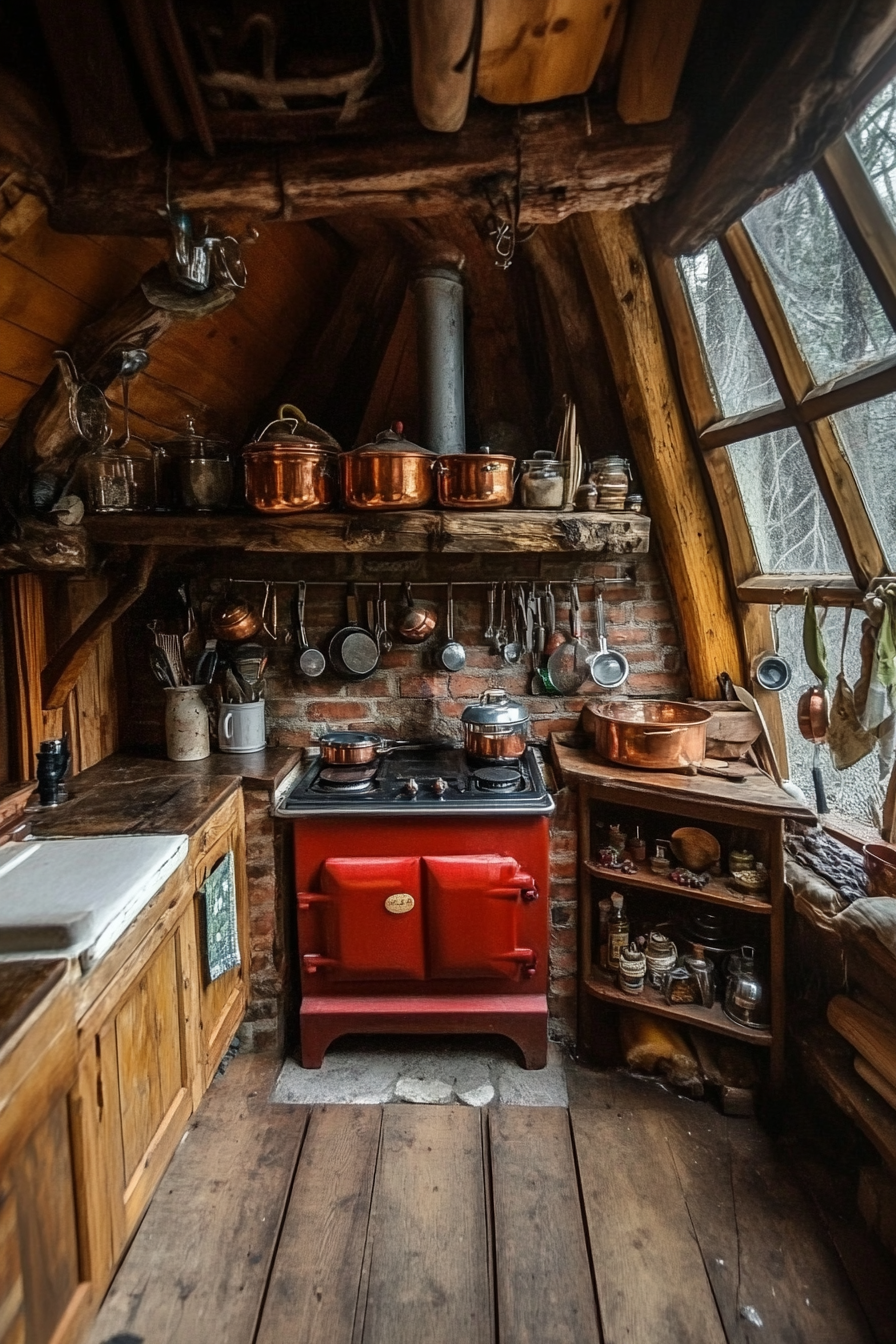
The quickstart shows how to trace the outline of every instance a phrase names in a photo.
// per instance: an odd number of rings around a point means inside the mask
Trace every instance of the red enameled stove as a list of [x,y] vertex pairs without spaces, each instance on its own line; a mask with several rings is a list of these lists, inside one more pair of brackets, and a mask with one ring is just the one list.
[[341,1035],[359,1033],[485,1033],[505,1035],[517,1043],[530,1069],[546,1063],[549,857],[548,819],[554,809],[536,750],[530,747],[518,762],[475,769],[459,747],[397,749],[365,767],[325,767],[316,759],[276,810],[279,816],[294,821],[302,1000],[300,1012],[301,1056],[304,1067],[319,1067],[329,1044]]

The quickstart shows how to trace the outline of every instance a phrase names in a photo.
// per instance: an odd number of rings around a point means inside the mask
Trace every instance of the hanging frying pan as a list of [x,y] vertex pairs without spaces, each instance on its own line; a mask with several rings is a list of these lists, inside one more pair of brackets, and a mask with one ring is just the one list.
[[602,593],[597,591],[597,615],[598,651],[590,656],[587,660],[593,682],[604,690],[618,689],[629,677],[629,662],[620,651],[608,647],[606,633],[603,598]]
[[372,634],[359,623],[357,597],[353,585],[349,586],[346,597],[346,604],[348,624],[337,631],[330,639],[327,652],[330,665],[337,675],[346,680],[363,680],[379,666],[380,652],[378,644]]

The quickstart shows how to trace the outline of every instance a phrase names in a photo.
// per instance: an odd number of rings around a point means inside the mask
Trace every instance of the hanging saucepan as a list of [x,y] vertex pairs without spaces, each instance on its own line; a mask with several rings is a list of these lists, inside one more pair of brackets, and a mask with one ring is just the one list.
[[359,624],[357,596],[352,585],[347,592],[346,601],[348,624],[337,631],[330,639],[327,651],[330,666],[337,675],[346,680],[362,680],[371,674],[379,665],[380,651],[378,643],[371,633]]
[[597,617],[598,651],[590,656],[587,661],[591,676],[595,684],[606,690],[616,689],[626,681],[629,675],[629,662],[619,650],[608,648],[602,592],[597,593]]
[[414,644],[426,641],[435,630],[438,620],[438,612],[432,604],[416,602],[413,596],[410,582],[406,580],[403,584],[403,592],[407,605],[399,620],[397,632],[402,641]]
[[816,800],[816,805],[818,813],[827,813],[828,807],[820,763],[820,746],[826,741],[829,722],[829,715],[827,695],[823,687],[816,685],[804,692],[800,697],[797,708],[798,727],[802,737],[813,745],[813,762],[811,771]]

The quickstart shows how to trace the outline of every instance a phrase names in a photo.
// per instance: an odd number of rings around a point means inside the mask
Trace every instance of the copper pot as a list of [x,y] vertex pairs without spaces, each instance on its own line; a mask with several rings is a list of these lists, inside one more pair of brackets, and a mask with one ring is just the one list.
[[827,697],[822,686],[815,686],[802,693],[799,699],[797,709],[798,726],[802,736],[808,741],[816,745],[824,743],[828,733],[829,719]]
[[482,693],[477,703],[467,706],[461,715],[464,737],[464,748],[469,758],[481,761],[500,762],[517,760],[525,754],[530,717],[524,705],[511,699],[503,689],[491,688]]
[[624,700],[607,702],[592,708],[595,725],[595,746],[599,755],[612,762],[643,769],[670,770],[686,768],[703,761],[705,753],[706,725],[712,716],[709,711],[698,706],[671,701],[646,701]]
[[358,510],[396,510],[426,507],[432,500],[435,491],[433,470],[435,463],[434,454],[402,437],[402,425],[397,421],[392,429],[378,435],[376,442],[343,454],[339,460],[343,499],[346,507]]
[[263,619],[256,609],[241,599],[226,596],[213,606],[210,615],[211,629],[216,638],[225,642],[237,642],[252,638],[262,629]]
[[251,507],[262,513],[296,513],[329,508],[337,501],[337,458],[339,446],[326,431],[306,420],[299,408],[286,404],[280,407],[277,420],[265,427],[258,439],[244,449],[246,499]]
[[477,453],[457,453],[440,456],[437,461],[438,502],[445,508],[495,508],[506,507],[512,503],[515,485],[516,457],[481,452]]

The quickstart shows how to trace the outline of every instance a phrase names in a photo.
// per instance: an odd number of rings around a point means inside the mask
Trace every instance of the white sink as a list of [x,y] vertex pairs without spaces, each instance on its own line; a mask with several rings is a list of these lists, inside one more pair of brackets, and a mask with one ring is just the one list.
[[100,959],[187,856],[188,836],[147,836],[143,835],[36,840],[10,843],[0,848],[0,958],[48,955],[79,957],[84,970]]

